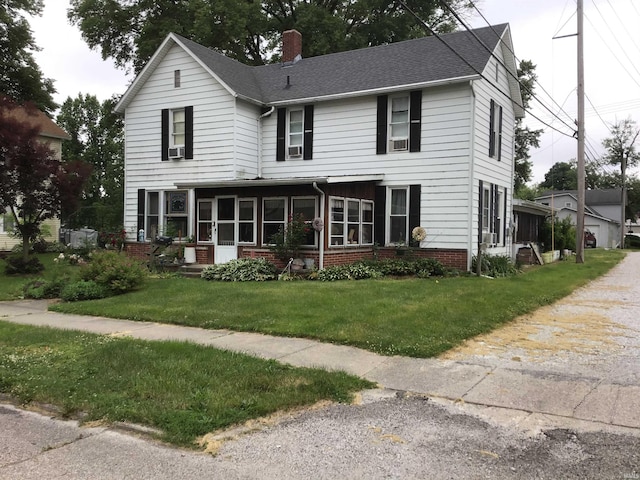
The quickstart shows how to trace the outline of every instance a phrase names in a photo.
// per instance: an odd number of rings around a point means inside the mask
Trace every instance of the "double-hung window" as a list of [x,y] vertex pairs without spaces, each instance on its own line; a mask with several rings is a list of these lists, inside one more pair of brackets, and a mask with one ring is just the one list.
[[480,242],[493,246],[505,243],[505,219],[506,207],[505,203],[506,199],[507,189],[497,185],[481,182],[480,189]]
[[390,121],[389,125],[390,147],[390,151],[404,151],[408,150],[409,142],[409,94],[403,96],[391,97],[390,102]]
[[265,198],[263,201],[263,230],[262,243],[266,245],[272,244],[272,237],[276,234],[280,228],[285,229],[287,218],[286,198]]
[[490,107],[489,130],[489,157],[495,158],[499,161],[501,160],[502,142],[502,134],[503,112],[502,106],[499,106],[494,100],[490,100]]
[[211,199],[202,199],[198,201],[197,236],[197,241],[208,243],[213,241],[214,222],[213,211],[213,207],[214,201]]
[[171,113],[171,146],[176,147],[185,145],[185,109],[179,109],[177,110],[172,110]]
[[146,238],[152,238],[153,234],[158,235],[163,233],[159,231],[160,209],[160,196],[159,192],[147,192],[146,218],[145,223]]
[[388,243],[395,244],[408,244],[409,239],[408,232],[409,196],[408,187],[402,187],[398,188],[390,188],[388,198],[389,204],[387,210],[389,213],[388,223],[389,221],[389,227],[387,230],[389,236]]
[[288,110],[288,139],[287,143],[288,147],[288,156],[291,158],[297,158],[302,157],[303,149],[304,119],[303,109]]

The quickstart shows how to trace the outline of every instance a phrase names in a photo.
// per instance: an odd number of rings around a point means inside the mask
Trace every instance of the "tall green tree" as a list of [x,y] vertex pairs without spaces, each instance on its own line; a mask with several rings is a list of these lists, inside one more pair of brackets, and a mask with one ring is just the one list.
[[545,175],[544,181],[539,184],[542,189],[557,190],[577,190],[577,171],[575,165],[569,162],[556,162]]
[[81,200],[76,209],[63,208],[62,217],[65,224],[71,228],[87,226],[100,230],[116,230],[122,225],[124,162],[124,138],[122,117],[112,112],[118,99],[113,98],[100,103],[95,96],[79,94],[76,98],[66,98],[55,121],[68,132],[72,139],[63,143],[63,158],[77,158],[92,166],[92,172],[83,190]]
[[57,107],[52,96],[56,91],[52,80],[44,77],[32,54],[39,49],[35,42],[28,22],[24,15],[41,15],[43,4],[43,0],[3,0],[0,4],[0,66],[0,92],[21,103],[26,102],[32,102],[41,110],[50,114]]
[[[539,139],[544,130],[541,129],[533,130],[523,124],[523,118],[518,118],[515,125],[514,188],[517,196],[522,187],[531,179],[532,171],[532,165],[530,159],[530,148],[539,148]],[[528,109],[534,94],[535,85],[537,78],[535,71],[536,66],[530,60],[522,60],[519,65],[518,72],[518,78],[520,82],[520,89],[524,108]]]
[[[425,36],[424,29],[396,2],[385,0],[195,0],[186,1],[166,0],[72,0],[68,18],[81,29],[83,38],[91,48],[100,49],[103,58],[112,58],[119,67],[132,68],[137,72],[142,68],[169,32],[175,32],[247,64],[258,65],[277,60],[281,31],[294,28],[303,34],[303,56],[308,57]],[[470,0],[406,0],[407,5],[439,32],[453,31],[457,24],[450,12],[441,6],[441,1],[445,1],[461,14],[470,8]]]

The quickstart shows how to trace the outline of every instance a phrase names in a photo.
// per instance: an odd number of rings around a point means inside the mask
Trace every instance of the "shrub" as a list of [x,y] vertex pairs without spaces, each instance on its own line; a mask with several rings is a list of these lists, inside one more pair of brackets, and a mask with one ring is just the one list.
[[274,264],[262,258],[243,258],[230,261],[224,264],[219,264],[208,266],[202,270],[201,277],[207,280],[220,281],[260,281],[275,280],[277,277],[277,269]]
[[40,299],[60,298],[62,291],[69,281],[68,277],[62,277],[50,281],[43,278],[38,278],[30,281],[22,287],[25,298]]
[[122,254],[111,251],[101,251],[93,254],[91,262],[83,266],[79,276],[83,280],[92,280],[112,294],[121,294],[132,290],[142,285],[147,275],[147,269],[139,262]]
[[6,264],[5,268],[5,272],[7,275],[26,274],[31,274],[40,273],[45,267],[36,256],[30,255],[25,262],[21,253],[13,254],[8,256],[5,260]]
[[[482,258],[481,272],[486,275],[494,277],[504,277],[513,276],[520,272],[509,256],[505,255],[483,255]],[[477,258],[475,255],[472,260],[472,270],[476,272],[477,264]]]
[[324,281],[351,280],[356,280],[374,278],[379,278],[383,276],[381,272],[372,266],[367,262],[357,262],[355,263],[346,265],[332,266],[326,268],[318,272],[317,280]]
[[107,297],[110,292],[103,286],[91,280],[83,280],[67,284],[62,290],[60,296],[65,301],[72,302],[77,301],[98,299]]

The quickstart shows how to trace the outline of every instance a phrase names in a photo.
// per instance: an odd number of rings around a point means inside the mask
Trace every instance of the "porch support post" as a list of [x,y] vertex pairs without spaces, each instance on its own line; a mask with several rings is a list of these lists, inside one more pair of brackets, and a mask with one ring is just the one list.
[[[319,270],[322,270],[324,267],[324,260],[325,234],[324,229],[320,232],[319,239]],[[324,223],[325,217],[325,193],[318,187],[317,182],[313,182],[312,187],[320,193],[320,216]]]

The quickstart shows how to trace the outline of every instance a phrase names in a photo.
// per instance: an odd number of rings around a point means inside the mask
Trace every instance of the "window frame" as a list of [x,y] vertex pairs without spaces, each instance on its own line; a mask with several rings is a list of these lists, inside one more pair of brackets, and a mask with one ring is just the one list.
[[[186,143],[186,108],[176,108],[169,111],[170,118],[169,125],[169,144],[170,148],[185,147]],[[176,130],[176,124],[182,124],[182,132],[177,134]],[[176,122],[176,115],[181,113],[183,117],[182,122]],[[181,136],[182,136],[182,143],[178,143],[175,138]]]
[[[385,225],[386,236],[385,241],[387,245],[409,245],[409,224],[410,202],[410,186],[406,185],[402,186],[391,186],[387,187]],[[392,240],[391,224],[394,217],[397,218],[405,217],[405,224],[404,239]],[[405,191],[405,214],[393,214],[393,191]]]
[[[148,239],[153,240],[151,235],[154,224],[151,220],[155,217],[155,223],[156,235],[160,236],[161,225],[160,221],[162,217],[162,212],[161,191],[146,191],[145,196],[145,216],[144,220],[145,234],[145,238]],[[155,203],[156,209],[155,213],[151,212],[151,207]],[[153,195],[156,200],[151,200]]]
[[305,224],[309,226],[311,235],[313,233],[313,243],[304,244],[300,245],[303,247],[307,247],[318,248],[318,236],[316,231],[312,228],[313,219],[318,216],[318,200],[316,196],[292,196],[291,199],[290,212],[291,210],[291,216],[297,215],[295,204],[295,200],[312,200],[314,204],[314,213],[312,218],[307,219],[305,216]]
[[[388,103],[388,127],[389,150],[390,152],[409,151],[410,135],[411,113],[411,96],[409,92],[390,96]],[[406,135],[402,136],[393,136],[394,127],[405,125]],[[406,101],[406,110],[394,110],[394,102],[401,99]],[[406,118],[402,121],[394,122],[394,112],[405,112]],[[403,141],[407,142],[405,148],[394,148],[394,141]]]
[[[163,222],[162,227],[166,230],[169,224],[172,219],[184,219],[185,227],[184,231],[180,232],[179,228],[177,234],[182,234],[183,239],[190,235],[189,228],[189,194],[188,190],[171,190],[164,192],[164,200],[163,204],[164,208],[162,215]],[[181,199],[184,203],[181,207],[179,203]]]
[[[329,247],[334,248],[338,247],[363,246],[373,245],[374,241],[374,233],[373,229],[374,221],[374,208],[375,202],[372,200],[349,197],[333,196],[329,196]],[[334,220],[333,201],[338,202],[342,202],[342,220]],[[350,221],[349,214],[349,204],[357,203],[358,217],[358,221]],[[371,221],[364,221],[364,205],[370,206],[371,214]],[[369,226],[370,238],[370,242],[363,242],[363,231],[365,226]],[[351,230],[355,233],[351,236]],[[357,224],[357,228],[353,227]],[[333,228],[338,226],[341,228]],[[340,243],[333,243],[336,241]]]
[[[268,225],[282,225],[283,229],[286,224],[288,219],[288,197],[263,197],[262,202],[262,215],[261,224],[262,246],[270,246],[275,244],[269,243],[266,235],[265,228]],[[265,220],[265,211],[266,213],[265,202],[268,201],[276,201],[274,200],[282,201],[284,206],[283,211],[283,219],[275,221],[273,220]]]
[[[237,204],[236,209],[237,215],[237,241],[238,245],[257,245],[257,198],[253,197],[243,197],[237,199]],[[252,202],[252,217],[251,221],[241,219],[240,216],[241,211],[240,208],[240,202]],[[252,224],[252,241],[241,241],[241,224]]]
[[[214,212],[214,208],[215,202],[213,198],[202,198],[197,200],[196,225],[196,235],[195,235],[197,243],[210,244],[214,243],[214,233],[215,225]],[[202,220],[201,216],[201,212],[200,205],[209,203],[210,206],[211,218]],[[200,235],[200,229],[201,225],[208,225],[208,239],[202,239]]]
[[[304,127],[305,121],[305,114],[304,107],[296,107],[287,109],[286,116],[286,157],[289,159],[302,159],[304,152],[304,135],[305,131]],[[293,125],[292,114],[300,113],[300,120],[294,123],[299,124],[300,128],[299,132],[292,132],[292,123]],[[292,155],[289,150],[293,147],[299,147],[300,153],[296,155]],[[300,143],[292,143],[292,136],[294,135],[300,137]]]

